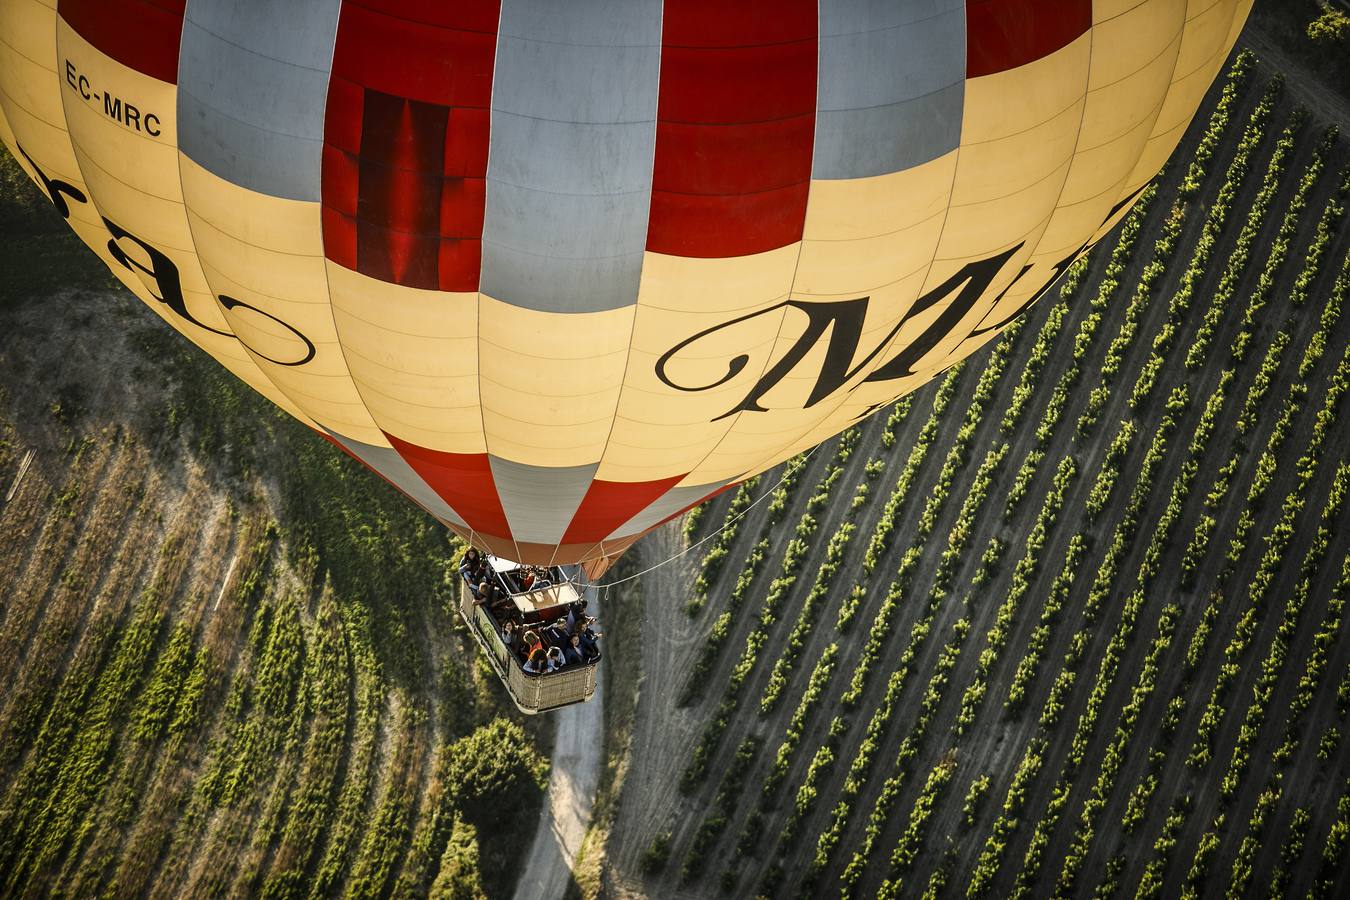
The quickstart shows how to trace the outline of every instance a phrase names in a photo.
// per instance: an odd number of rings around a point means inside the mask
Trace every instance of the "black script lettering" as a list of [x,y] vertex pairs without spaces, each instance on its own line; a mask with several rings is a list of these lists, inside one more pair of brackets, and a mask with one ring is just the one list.
[[932,307],[956,291],[957,295],[930,326],[896,355],[870,374],[864,381],[868,383],[899,379],[915,374],[915,365],[952,331],[971,310],[1005,264],[1022,247],[1021,243],[990,258],[966,265],[939,286],[920,297],[883,342],[883,346],[912,318]]
[[238,308],[246,309],[272,320],[288,330],[304,343],[306,350],[305,355],[299,360],[287,362],[269,357],[250,347],[235,335],[246,348],[259,357],[278,365],[292,367],[304,365],[313,359],[316,353],[315,345],[302,333],[293,326],[275,316],[245,302],[223,294],[218,296],[221,304],[226,310],[234,310]]
[[67,195],[73,200],[82,204],[88,202],[85,194],[73,185],[63,181],[49,178],[20,145],[16,145],[18,150],[37,176],[44,190],[55,208],[64,219],[70,219],[70,209],[63,195]]
[[[158,293],[152,291],[152,295],[181,318],[215,334],[226,336],[233,336],[230,332],[217,330],[197,320],[188,309],[181,285],[180,273],[175,263],[165,254],[104,216],[103,223],[112,236],[108,243],[108,249],[114,259],[128,269],[148,276],[156,285]],[[149,262],[147,266],[120,245],[123,240],[129,241],[142,251]]]
[[887,348],[892,338],[912,319],[955,293],[956,297],[937,319],[895,357],[865,379],[869,382],[904,377],[973,307],[1008,260],[1020,248],[1020,244],[991,258],[968,264],[941,285],[918,298],[910,310],[860,362],[849,366],[858,350],[870,297],[841,301],[819,302],[791,299],[709,328],[681,341],[661,356],[656,365],[656,375],[664,384],[679,391],[696,392],[710,390],[730,381],[744,370],[750,359],[745,353],[728,360],[726,374],[712,383],[692,386],[674,382],[667,371],[675,356],[705,337],[784,308],[792,308],[807,315],[807,324],[788,351],[760,376],[741,401],[712,421],[738,413],[768,411],[759,401],[793,371],[822,339],[827,341],[823,363],[803,408],[810,408],[842,388]]

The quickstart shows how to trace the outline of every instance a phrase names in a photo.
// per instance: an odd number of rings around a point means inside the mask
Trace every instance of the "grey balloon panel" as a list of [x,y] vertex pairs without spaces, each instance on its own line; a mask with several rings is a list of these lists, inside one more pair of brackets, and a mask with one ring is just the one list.
[[481,291],[500,301],[547,312],[591,312],[628,306],[636,302],[650,206],[660,62],[661,10],[660,0],[601,0],[564,4],[548,0],[504,0],[495,67],[484,222]]
[[522,543],[559,544],[594,478],[598,463],[569,467],[543,467],[520,464],[489,454],[489,459],[496,490],[514,539]]
[[[552,121],[493,110],[491,126],[491,146],[513,149],[490,157],[489,168],[490,190],[499,184],[550,196],[603,200],[618,195],[649,193],[651,188],[654,120],[597,125],[593,123]],[[645,218],[648,209],[643,204],[640,214]],[[548,150],[529,152],[530,147]],[[621,201],[632,205],[631,197]]]
[[813,177],[824,180],[871,177],[904,170],[934,159],[956,148],[960,140],[964,84],[956,84],[935,93],[886,107],[818,113]]
[[661,45],[662,0],[517,0],[503,0],[499,28],[500,35],[594,48]]
[[255,53],[327,73],[330,68],[341,0],[188,0],[184,16],[185,24],[191,24],[234,44],[251,48]]
[[253,0],[190,0],[185,17],[179,64],[179,146],[191,159],[222,178],[251,190],[283,198],[318,202],[321,197],[321,164],[325,106],[340,0],[289,0],[285,4]]
[[964,3],[959,0],[907,0],[901,2],[822,0],[817,125],[812,177],[820,179],[848,179],[875,176],[914,167],[949,152],[959,144],[963,109],[966,58]]
[[465,528],[469,527],[464,519],[447,504],[409,465],[393,448],[372,445],[346,437],[330,430],[325,429],[329,435],[339,442],[368,466],[396,486],[434,516]]
[[[559,313],[582,313],[628,306],[635,302],[643,261],[643,252],[639,250],[622,257],[587,259],[544,258],[485,240],[483,246],[484,265],[481,290],[488,296],[522,307]],[[493,259],[492,279],[488,278],[486,259]]]
[[725,486],[728,482],[723,481],[704,485],[687,486],[670,488],[656,500],[636,514],[605,539],[611,541],[641,533]]

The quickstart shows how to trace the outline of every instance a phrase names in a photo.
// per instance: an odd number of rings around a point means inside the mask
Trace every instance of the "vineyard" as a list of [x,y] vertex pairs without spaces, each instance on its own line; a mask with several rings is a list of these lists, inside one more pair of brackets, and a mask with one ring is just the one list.
[[1001,338],[927,387],[826,444],[727,494],[640,545],[645,565],[691,550],[645,578],[644,679],[630,765],[609,849],[608,887],[618,895],[816,897],[1345,896],[1350,818],[1350,633],[1342,619],[1350,587],[1350,324],[1342,313],[1350,288],[1350,144],[1270,68],[1245,51],[1229,63],[1172,161],[1120,226]]
[[336,449],[285,418],[168,330],[109,276],[7,157],[1,170],[0,232],[8,236],[0,262],[0,587],[0,896],[500,896],[509,895],[542,801],[548,735],[535,723],[526,731],[451,615],[453,547],[442,529]]

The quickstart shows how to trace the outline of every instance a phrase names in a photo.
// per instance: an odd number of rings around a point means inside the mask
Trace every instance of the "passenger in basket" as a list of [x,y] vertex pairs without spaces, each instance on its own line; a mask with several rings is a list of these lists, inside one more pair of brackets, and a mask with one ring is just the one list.
[[553,672],[562,668],[565,663],[563,651],[557,645],[549,648],[547,655],[547,672]]
[[577,623],[586,617],[584,615],[587,604],[587,600],[583,598],[570,604],[568,608],[567,617],[567,627],[571,630],[575,630]]
[[475,547],[470,547],[463,556],[459,569],[462,576],[471,589],[482,581],[486,575],[486,561]]
[[536,674],[543,674],[547,669],[548,663],[546,654],[542,647],[537,645],[531,650],[523,668],[527,673]]
[[538,633],[531,629],[525,631],[521,637],[523,649],[523,652],[527,657],[533,654],[534,650],[538,649],[542,651],[543,647]]
[[503,642],[513,654],[518,654],[520,649],[520,637],[516,629],[516,623],[512,620],[508,618],[503,623],[501,627],[501,634]]
[[516,578],[522,592],[530,590],[534,584],[535,578],[532,568],[521,568],[515,572]]
[[581,665],[586,662],[585,655],[581,647],[580,638],[580,634],[571,634],[569,643],[564,649],[564,656],[565,660],[568,665]]
[[593,661],[599,657],[598,639],[604,634],[596,632],[589,626],[595,621],[593,617],[587,617],[576,629],[575,627],[573,634],[579,638],[580,645],[587,661]]

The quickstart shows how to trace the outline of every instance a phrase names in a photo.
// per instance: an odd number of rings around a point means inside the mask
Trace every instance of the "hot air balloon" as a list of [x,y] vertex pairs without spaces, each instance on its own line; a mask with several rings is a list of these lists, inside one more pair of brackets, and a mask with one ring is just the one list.
[[645,533],[727,488],[814,445],[918,387],[991,339],[1117,222],[1174,149],[1245,22],[1252,0],[292,0],[0,0],[0,135],[79,235],[152,310],[253,388],[375,471],[476,547],[525,564],[583,563],[596,575]]

